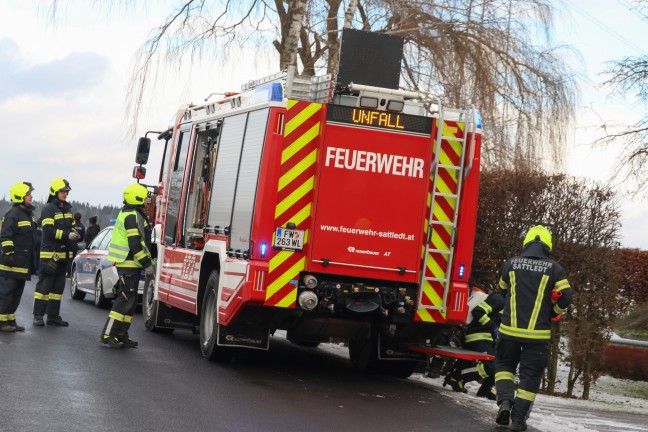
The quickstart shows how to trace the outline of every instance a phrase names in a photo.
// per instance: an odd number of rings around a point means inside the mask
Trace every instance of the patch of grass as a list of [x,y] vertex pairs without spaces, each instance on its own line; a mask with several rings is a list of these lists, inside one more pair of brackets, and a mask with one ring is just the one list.
[[641,338],[648,338],[648,303],[637,306],[631,313],[630,313],[625,317],[619,320],[615,326],[618,334],[623,335],[628,335]]

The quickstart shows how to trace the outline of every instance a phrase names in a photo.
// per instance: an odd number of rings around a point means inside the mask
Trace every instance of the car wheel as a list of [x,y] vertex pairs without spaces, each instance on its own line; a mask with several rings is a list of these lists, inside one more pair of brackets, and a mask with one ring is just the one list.
[[95,292],[94,305],[98,308],[102,309],[107,308],[110,304],[110,300],[106,299],[103,292],[103,279],[100,271],[97,275],[95,283]]
[[155,289],[153,280],[147,284],[145,284],[142,301],[142,313],[144,320],[145,328],[151,332],[160,333],[171,333],[175,330],[172,328],[162,328],[157,326],[158,311],[159,303],[154,297],[154,293]]
[[219,279],[219,275],[217,271],[212,271],[207,282],[206,288],[203,300],[200,321],[200,342],[202,355],[209,360],[213,360],[220,361],[228,358],[231,350],[224,347],[218,346],[217,341],[219,331],[219,325],[217,321],[217,298]]
[[74,264],[71,270],[70,287],[70,294],[72,299],[77,300],[83,300],[87,294],[78,289],[78,276],[76,266]]

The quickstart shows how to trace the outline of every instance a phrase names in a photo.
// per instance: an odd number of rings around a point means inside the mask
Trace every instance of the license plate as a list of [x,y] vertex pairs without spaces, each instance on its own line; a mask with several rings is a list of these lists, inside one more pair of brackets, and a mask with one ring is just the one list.
[[277,228],[276,230],[274,242],[273,246],[280,249],[301,251],[303,248],[305,232],[304,230],[289,229],[283,228]]

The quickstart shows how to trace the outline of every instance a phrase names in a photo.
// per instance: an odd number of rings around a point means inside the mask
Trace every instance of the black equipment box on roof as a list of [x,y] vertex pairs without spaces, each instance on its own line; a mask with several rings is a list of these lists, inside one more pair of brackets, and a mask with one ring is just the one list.
[[399,89],[400,72],[404,41],[402,37],[345,28],[342,33],[338,79],[338,85],[344,87],[351,83],[394,89]]

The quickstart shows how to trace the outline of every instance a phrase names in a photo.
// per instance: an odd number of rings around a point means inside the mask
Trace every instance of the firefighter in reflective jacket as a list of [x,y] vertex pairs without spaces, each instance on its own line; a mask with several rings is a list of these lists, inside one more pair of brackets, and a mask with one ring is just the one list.
[[[473,351],[495,355],[495,340],[497,340],[498,329],[501,319],[501,315],[504,305],[504,300],[500,292],[489,295],[471,311],[472,319],[464,331],[463,348]],[[483,382],[476,395],[490,399],[495,401],[495,395],[493,390],[494,384],[495,365],[493,360],[485,361],[481,360],[476,363],[464,360],[458,360],[450,374],[446,376],[443,385],[449,384],[455,392],[467,392],[463,385],[474,380]]]
[[45,326],[43,316],[47,314],[47,325],[67,327],[69,322],[62,320],[60,314],[60,302],[65,286],[66,271],[68,261],[74,257],[70,243],[79,240],[79,235],[73,228],[73,217],[71,211],[71,206],[67,201],[68,194],[71,189],[68,181],[62,178],[56,178],[51,184],[48,200],[41,213],[40,223],[42,230],[42,235],[40,251],[39,279],[34,294],[35,301],[33,310],[35,326]]
[[[505,297],[505,303],[496,355],[496,391],[499,408],[495,423],[503,425],[511,424],[511,431],[526,431],[526,421],[531,411],[539,387],[544,370],[548,364],[550,353],[551,322],[559,317],[572,301],[573,293],[562,266],[549,257],[552,247],[552,236],[548,229],[542,226],[533,226],[526,234],[521,255],[510,259],[502,267],[499,284]],[[519,385],[516,395],[514,379],[519,363]]]
[[152,277],[154,273],[154,261],[150,253],[151,241],[151,224],[142,209],[148,194],[147,188],[139,184],[134,184],[127,187],[124,191],[124,205],[121,210],[116,221],[109,249],[108,259],[116,263],[118,278],[118,292],[103,330],[100,341],[112,347],[135,347],[139,344],[128,336],[128,331],[137,303],[139,279],[143,267],[148,278]]
[[17,324],[15,314],[22,296],[26,280],[31,280],[31,275],[34,270],[34,239],[37,226],[33,216],[32,195],[33,188],[31,183],[25,182],[20,182],[13,185],[9,193],[14,206],[6,213],[0,234],[0,242],[2,250],[0,257],[0,331],[6,332],[25,331],[24,327]]

